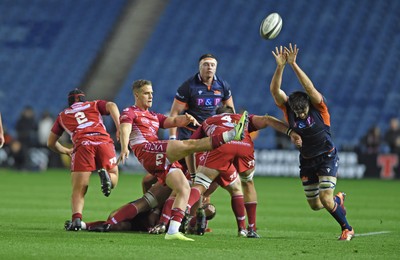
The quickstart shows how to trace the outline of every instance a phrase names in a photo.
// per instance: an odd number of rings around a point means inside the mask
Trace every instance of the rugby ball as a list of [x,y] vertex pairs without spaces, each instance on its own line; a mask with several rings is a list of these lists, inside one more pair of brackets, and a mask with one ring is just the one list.
[[282,29],[282,25],[283,25],[281,16],[277,13],[271,13],[261,22],[260,29],[260,36],[265,39],[267,40],[271,40],[277,37]]

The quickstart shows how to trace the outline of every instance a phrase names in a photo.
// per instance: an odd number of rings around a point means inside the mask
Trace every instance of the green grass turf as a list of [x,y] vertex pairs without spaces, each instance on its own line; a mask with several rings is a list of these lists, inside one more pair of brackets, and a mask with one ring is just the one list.
[[[0,168],[1,205],[0,210],[0,259],[102,259],[290,259],[399,259],[400,249],[400,181],[366,180],[338,180],[337,191],[347,191],[346,206],[348,210],[348,220],[358,234],[367,234],[373,232],[390,231],[390,233],[355,237],[352,241],[337,241],[340,231],[338,225],[326,211],[313,212],[308,206],[304,197],[300,181],[295,178],[256,177],[255,181],[259,199],[257,219],[258,233],[263,237],[259,239],[237,238],[236,225],[230,205],[230,199],[226,190],[218,189],[212,199],[217,209],[217,216],[209,223],[214,232],[199,236],[191,236],[196,242],[166,241],[163,235],[149,235],[145,233],[112,233],[66,232],[63,228],[64,221],[70,218],[70,179],[68,170],[53,170],[41,173],[17,172]],[[86,199],[84,219],[88,221],[105,219],[109,212],[123,204],[141,196],[140,182],[142,175],[130,175],[121,173],[118,186],[107,199],[101,194],[98,175],[92,176]]]

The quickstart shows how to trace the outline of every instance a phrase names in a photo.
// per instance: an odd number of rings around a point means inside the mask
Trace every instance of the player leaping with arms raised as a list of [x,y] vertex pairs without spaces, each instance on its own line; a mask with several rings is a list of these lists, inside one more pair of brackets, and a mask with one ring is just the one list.
[[[296,45],[289,44],[289,47],[276,47],[275,52],[272,53],[276,60],[277,66],[270,85],[270,91],[274,99],[276,104],[283,112],[286,119],[291,127],[290,131],[294,131],[300,135],[302,139],[302,145],[299,149],[300,153],[300,176],[308,203],[313,210],[319,210],[325,208],[340,225],[342,230],[339,240],[351,240],[354,235],[354,230],[349,224],[346,218],[346,211],[344,205],[345,193],[340,192],[335,196],[333,195],[337,180],[338,162],[339,160],[337,150],[331,137],[330,126],[330,116],[324,96],[315,88],[312,82],[296,62],[297,55],[299,50]],[[282,76],[286,64],[290,65],[305,91],[297,91],[287,96],[285,92],[281,89]]]

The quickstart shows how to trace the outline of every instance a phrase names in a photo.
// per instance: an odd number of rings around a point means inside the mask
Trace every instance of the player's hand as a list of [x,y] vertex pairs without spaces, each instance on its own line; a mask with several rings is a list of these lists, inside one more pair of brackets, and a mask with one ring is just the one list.
[[272,53],[275,58],[276,62],[278,66],[284,66],[286,63],[287,62],[286,57],[286,53],[284,51],[283,46],[278,47],[280,48],[276,47],[275,48],[275,53],[273,50]]
[[116,139],[119,143],[120,139],[120,132],[118,128],[116,131]]
[[71,157],[73,152],[73,148],[66,148],[65,153],[67,156]]
[[300,135],[293,131],[290,133],[290,137],[292,142],[297,148],[301,148],[302,146],[302,139]]
[[285,52],[287,56],[287,63],[291,64],[296,63],[296,59],[299,49],[298,50],[296,43],[293,48],[292,43],[290,43],[289,46],[289,48],[285,47]]
[[130,150],[126,148],[126,149],[121,150],[121,152],[119,156],[117,161],[117,165],[121,163],[124,164],[127,159],[128,159],[130,151],[128,151]]
[[187,113],[185,113],[185,114],[188,124],[192,123],[195,127],[196,126],[200,125],[198,121],[191,115]]

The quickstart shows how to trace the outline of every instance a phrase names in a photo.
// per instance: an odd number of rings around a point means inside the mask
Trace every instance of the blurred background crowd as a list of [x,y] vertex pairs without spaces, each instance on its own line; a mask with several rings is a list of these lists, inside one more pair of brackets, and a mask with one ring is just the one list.
[[[269,94],[269,84],[276,65],[271,52],[276,46],[296,43],[300,49],[299,62],[329,102],[334,139],[340,150],[361,153],[400,153],[400,132],[399,128],[400,108],[400,48],[400,1],[346,0],[329,1],[309,0],[302,1],[284,0],[280,1],[208,0],[112,0],[0,0],[0,37],[0,107],[6,139],[5,148],[0,150],[0,165],[31,170],[65,166],[63,158],[45,149],[48,134],[57,113],[67,106],[67,93],[77,87],[83,89],[89,99],[103,99],[115,101],[121,109],[132,104],[131,83],[140,78],[152,80],[155,93],[154,110],[165,114],[169,111],[177,88],[187,77],[197,71],[197,59],[202,53],[213,53],[218,59],[218,73],[231,84],[235,106],[256,114],[268,113],[277,117],[282,117]],[[255,140],[255,149],[293,149],[287,137],[268,129],[259,132]],[[265,16],[276,11],[283,17],[283,28],[279,36],[271,41],[262,40],[258,33],[260,23]],[[300,87],[295,76],[287,70],[282,87],[289,92]],[[112,136],[115,137],[111,122],[105,121]],[[69,137],[63,136],[62,142],[69,143]]]

